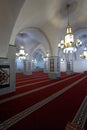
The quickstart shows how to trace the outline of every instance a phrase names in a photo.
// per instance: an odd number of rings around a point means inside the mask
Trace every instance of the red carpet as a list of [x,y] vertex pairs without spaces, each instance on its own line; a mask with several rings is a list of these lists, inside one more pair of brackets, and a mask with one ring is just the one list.
[[[61,89],[62,89],[74,81],[76,81],[80,77],[82,76],[79,76],[75,78],[71,80],[71,79],[67,81],[66,81],[63,83],[61,83],[55,86],[56,85],[52,85],[52,87],[49,87],[39,91],[30,94],[28,95],[20,97],[22,98],[18,98],[14,100],[13,100],[1,105],[0,109],[2,112],[3,113],[3,108],[7,108],[4,110],[4,114],[3,115],[2,113],[3,119],[5,116],[5,120],[6,119],[15,114],[16,114],[21,111],[32,105],[37,102],[41,100],[42,100],[50,95],[55,92],[60,90]],[[15,108],[16,104],[18,104],[16,110]],[[9,110],[10,114],[8,112]],[[5,114],[6,112],[6,116]]]
[[[15,128],[19,128],[21,130],[21,129],[38,130],[64,130],[64,129],[66,125],[67,121],[72,121],[73,118],[83,99],[85,94],[87,94],[87,92],[83,91],[87,88],[85,86],[83,90],[81,86],[76,85],[75,87],[70,90],[69,90],[59,97],[57,98],[53,101],[49,103],[42,108],[33,113],[29,116],[26,118],[25,118],[15,125],[8,130],[15,130]],[[79,90],[78,92],[78,88],[79,86]],[[27,125],[28,124],[30,125]]]
[[[67,122],[72,120],[74,117],[85,95],[87,95],[87,90],[86,86],[87,82],[87,79],[84,79],[73,87],[68,90],[61,95],[56,98],[39,109],[20,121],[9,128],[7,129],[12,130],[25,130],[23,129],[30,130],[64,130],[65,127]],[[74,75],[62,77],[60,79],[52,80],[47,81],[42,83],[38,83],[35,85],[33,85],[17,89],[17,91],[13,94],[12,95],[10,94],[2,96],[1,95],[1,99],[6,98],[7,98],[8,95],[10,95],[9,97],[13,96],[14,95],[30,91],[33,90],[37,89],[35,88],[40,88],[44,86],[49,84],[52,86],[48,87],[47,87],[41,90],[33,92],[24,96],[16,98],[16,99],[9,101],[5,103],[0,104],[0,121],[2,122],[7,119],[22,111],[31,106],[41,101],[62,89],[65,88],[74,82],[79,80],[80,79],[85,76],[84,74],[78,75],[80,74],[76,74]],[[54,85],[51,85],[53,83],[59,82],[57,81],[61,81],[61,82]],[[19,74],[19,78],[22,78],[22,74]],[[62,80],[66,79],[68,80],[64,81]],[[67,78],[71,77],[71,79],[69,79]],[[18,75],[17,73],[17,77],[18,79]],[[24,77],[27,79],[25,75]],[[34,80],[34,82],[38,82],[36,81]],[[41,75],[41,73],[38,74]],[[32,78],[33,74],[31,77]],[[43,79],[44,81],[44,78]]]
[[[20,88],[18,85],[16,92],[15,92],[1,96],[0,95],[0,99],[6,98],[12,96],[16,95],[17,94],[25,91],[34,89],[39,87],[43,87],[41,86],[49,84],[55,82],[56,82],[62,79],[64,79],[70,76],[68,75],[64,74],[66,75],[63,74],[63,77],[59,79],[59,78],[54,80],[48,79],[48,78],[45,80],[43,78],[42,80],[37,78],[39,77],[37,76],[38,77],[34,79],[38,79],[38,81],[41,83],[37,83],[35,80],[31,82],[35,84],[33,85],[34,84],[31,85],[30,83],[26,83],[29,84],[25,87],[20,89]],[[25,85],[26,84],[25,80],[26,81],[25,79],[23,84],[22,82],[22,85]],[[25,77],[29,78],[28,82],[29,80],[30,82],[30,78],[29,77],[29,76],[27,76]],[[44,72],[43,74],[42,72],[42,78],[43,76]],[[70,75],[72,76],[76,75],[75,73],[74,75]],[[23,82],[23,77],[21,78],[22,80]],[[36,75],[39,75],[37,74],[36,72]],[[48,80],[50,81],[46,81],[46,80]],[[42,82],[43,83],[40,82],[41,80]],[[24,76],[23,73],[22,75]],[[47,73],[46,76],[47,77]],[[17,75],[18,77],[18,74]],[[20,74],[19,75],[20,77]],[[32,76],[33,78],[33,75]],[[17,84],[17,83],[16,82],[16,84]]]

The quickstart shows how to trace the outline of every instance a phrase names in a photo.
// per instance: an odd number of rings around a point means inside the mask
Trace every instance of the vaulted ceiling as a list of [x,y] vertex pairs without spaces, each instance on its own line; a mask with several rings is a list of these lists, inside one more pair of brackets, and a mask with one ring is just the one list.
[[8,44],[8,43],[13,45],[16,44],[17,48],[19,48],[21,44],[22,39],[21,41],[20,35],[21,33],[24,34],[24,44],[26,51],[30,52],[30,53],[36,49],[34,48],[39,48],[39,47],[46,51],[46,50],[50,50],[52,55],[53,54],[57,51],[57,45],[58,43],[64,35],[67,24],[67,11],[66,6],[69,2],[70,6],[70,10],[69,13],[70,23],[73,29],[73,32],[75,32],[79,30],[79,29],[83,29],[87,27],[87,4],[87,0],[1,0],[0,7],[0,25],[1,31],[0,31],[6,38],[5,40],[3,36],[0,36],[1,38],[1,44],[2,50],[0,50],[2,53],[3,55],[4,53],[4,49]]

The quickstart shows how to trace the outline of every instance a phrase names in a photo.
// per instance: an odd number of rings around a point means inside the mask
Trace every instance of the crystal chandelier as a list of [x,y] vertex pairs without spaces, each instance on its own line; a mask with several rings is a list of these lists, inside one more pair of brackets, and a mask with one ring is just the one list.
[[26,58],[28,55],[28,53],[25,53],[24,47],[22,45],[21,48],[17,54],[16,52],[16,56],[20,58],[18,59],[26,59]]
[[49,56],[49,51],[47,51],[46,54],[45,58],[44,56],[44,61],[47,61]]
[[74,34],[72,32],[72,28],[69,23],[69,10],[70,4],[67,4],[67,8],[68,20],[68,24],[66,28],[66,32],[64,40],[60,40],[62,41],[58,44],[58,48],[62,48],[64,53],[69,53],[67,52],[73,53],[71,52],[76,52],[77,48],[81,45],[82,45],[82,42],[81,42],[79,37],[75,42],[74,38]]
[[80,58],[85,59],[87,60],[87,46],[85,46],[83,52],[81,56],[80,54]]
[[24,44],[23,38],[24,40],[25,34],[23,33],[19,33],[19,35],[21,39],[21,45],[20,49],[18,53],[16,53],[16,56],[20,59],[26,59],[28,55],[28,53],[25,53],[24,47],[23,42]]

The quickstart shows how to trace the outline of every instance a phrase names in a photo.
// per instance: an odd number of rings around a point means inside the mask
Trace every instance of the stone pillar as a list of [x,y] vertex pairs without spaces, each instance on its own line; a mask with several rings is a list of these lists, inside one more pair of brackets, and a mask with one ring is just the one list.
[[69,74],[73,74],[73,61],[71,60],[69,61],[67,61],[67,65],[65,66],[67,66],[66,73]]
[[73,53],[67,53],[66,62],[66,73],[69,74],[73,74]]
[[35,68],[33,60],[31,63],[32,67],[31,65],[32,71],[33,72]]
[[32,75],[32,68],[31,61],[28,60],[24,60],[24,72],[22,72],[26,75]]
[[31,66],[32,72],[34,72],[36,68],[35,64],[35,60],[32,60],[31,62]]
[[0,95],[2,95],[8,93],[9,93],[10,89],[10,67],[8,58],[6,58],[2,57],[2,59],[0,56]]
[[57,56],[52,56],[48,58],[48,77],[52,79],[56,79],[56,78],[60,77],[60,58]]
[[16,79],[15,74],[15,54],[16,50],[15,46],[11,45],[9,45],[8,51],[7,58],[0,58],[0,72],[1,76],[0,81],[0,87],[1,85],[0,90],[0,95],[6,94],[12,92],[14,92],[16,90],[15,83],[16,82],[15,79]]
[[15,59],[16,55],[15,57],[16,51],[16,47],[12,45],[9,45],[8,53],[8,57],[10,65],[10,91],[12,92],[16,90],[16,85],[15,87],[16,79],[16,72]]
[[44,61],[44,73],[48,73],[48,59],[47,57]]
[[16,66],[16,73],[23,73],[24,69],[24,60],[19,58],[17,58],[15,62]]

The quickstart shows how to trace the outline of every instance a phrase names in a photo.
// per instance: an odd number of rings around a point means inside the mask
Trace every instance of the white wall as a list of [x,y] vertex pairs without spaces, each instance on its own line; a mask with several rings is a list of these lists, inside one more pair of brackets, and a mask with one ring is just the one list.
[[75,72],[80,72],[84,73],[82,72],[87,71],[87,60],[85,60],[81,59],[83,60],[78,60],[74,61],[73,65],[74,71]]
[[[79,72],[84,73],[82,72],[87,71],[87,60],[76,60],[74,61],[73,62],[73,68],[74,72],[76,72],[81,73]],[[61,71],[66,72],[66,62],[62,62],[61,64],[60,62],[60,67]]]

